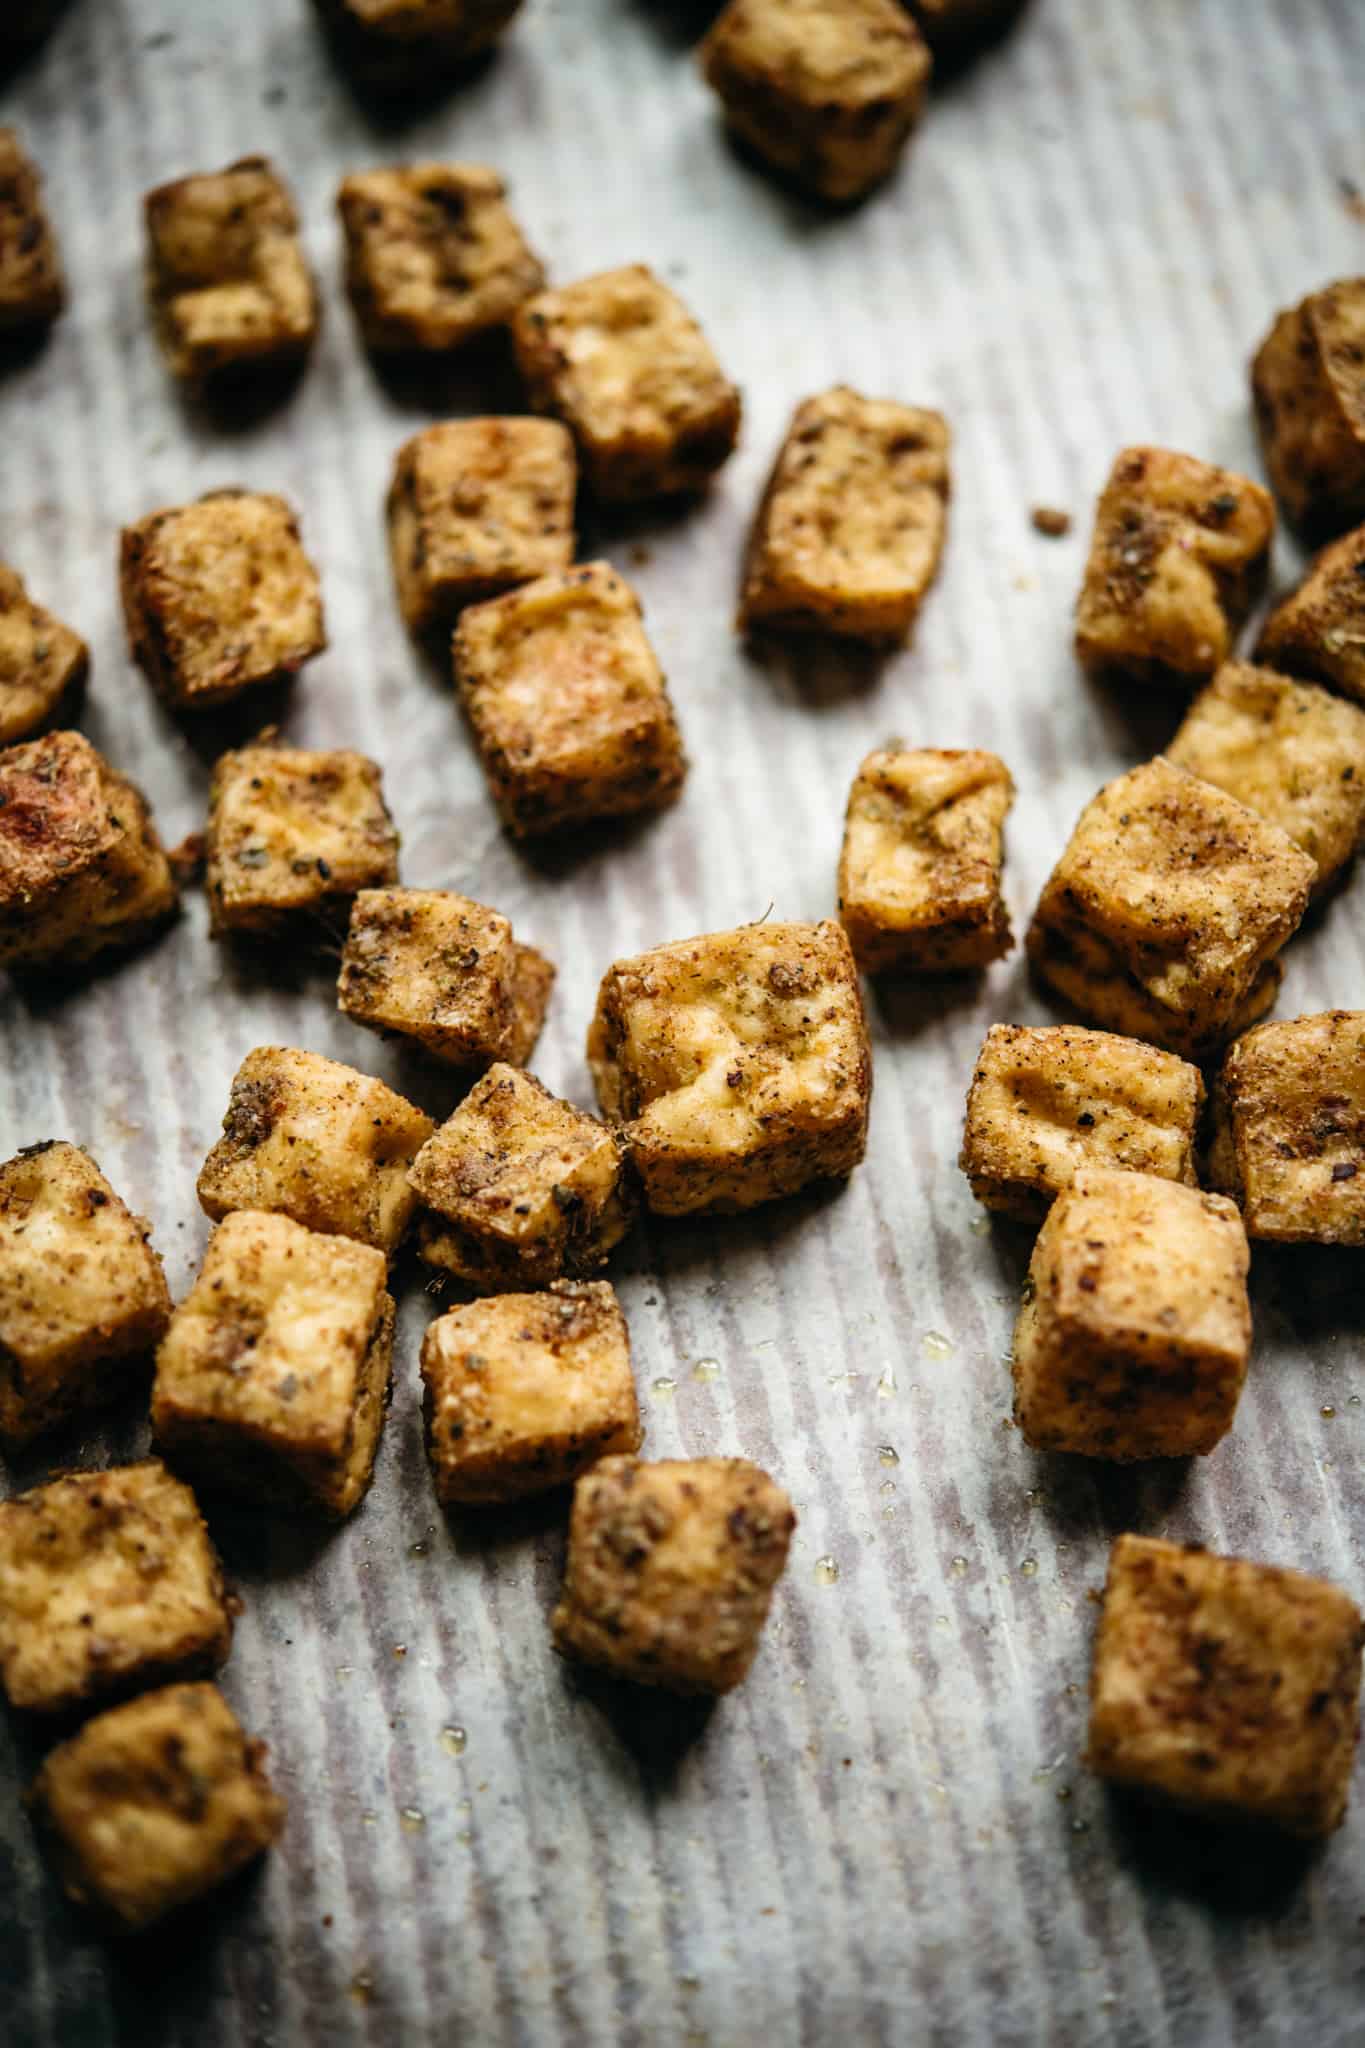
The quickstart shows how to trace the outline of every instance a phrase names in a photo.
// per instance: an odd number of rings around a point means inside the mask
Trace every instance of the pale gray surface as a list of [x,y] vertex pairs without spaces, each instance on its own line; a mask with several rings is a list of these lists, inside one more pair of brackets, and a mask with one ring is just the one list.
[[[1067,635],[1094,494],[1119,443],[1146,437],[1254,469],[1244,362],[1278,305],[1362,263],[1362,233],[1338,181],[1364,178],[1365,15],[1347,0],[1037,0],[1012,40],[938,95],[897,179],[857,213],[830,219],[785,196],[730,153],[689,60],[686,0],[533,0],[493,67],[411,130],[373,128],[328,63],[303,0],[86,0],[2,100],[45,166],[74,299],[45,354],[0,384],[0,549],[94,644],[89,734],[149,790],[169,840],[200,825],[207,775],[124,656],[115,583],[116,527],[127,517],[233,480],[290,493],[322,570],[333,646],[295,691],[289,735],[377,753],[403,834],[405,879],[460,887],[500,907],[560,965],[538,1071],[550,1086],[589,1100],[581,1044],[599,974],[618,953],[755,916],[828,913],[845,790],[861,753],[887,734],[998,748],[1018,778],[1007,891],[1021,920],[1085,799],[1169,734],[1175,706],[1129,713],[1078,677]],[[1031,1457],[1010,1427],[1005,1352],[1027,1240],[981,1233],[955,1162],[963,1088],[987,1022],[1044,1017],[1014,959],[972,986],[873,1001],[877,1077],[870,1158],[846,1191],[734,1221],[644,1232],[619,1267],[654,1453],[744,1451],[790,1486],[802,1523],[755,1673],[710,1719],[573,1685],[546,1641],[561,1544],[555,1512],[449,1532],[432,1505],[421,1450],[414,1355],[428,1303],[409,1273],[393,1410],[371,1499],[335,1536],[216,1524],[248,1602],[225,1686],[272,1748],[291,1824],[267,1871],[143,1959],[110,1956],[68,1917],[40,1872],[16,1793],[30,1760],[0,1731],[0,2033],[7,2042],[646,2042],[1337,2043],[1360,2038],[1363,1807],[1297,1885],[1230,1887],[1194,1870],[1193,1836],[1139,1838],[1078,1767],[1094,1588],[1117,1528],[1191,1536],[1364,1585],[1357,1261],[1256,1255],[1256,1362],[1234,1433],[1198,1470],[1111,1477]],[[448,691],[409,651],[392,599],[379,511],[394,447],[429,414],[376,380],[340,296],[332,193],[342,170],[420,153],[494,161],[556,279],[644,257],[681,286],[746,394],[745,441],[706,506],[600,543],[641,589],[694,761],[676,811],[575,867],[541,872],[501,838]],[[179,1293],[205,1239],[192,1188],[242,1053],[270,1039],[316,1048],[411,1084],[413,1071],[334,1014],[326,972],[280,992],[221,959],[196,896],[178,930],[83,993],[39,1011],[0,991],[0,1154],[50,1135],[84,1142],[154,1228]],[[791,405],[834,379],[947,410],[957,439],[950,546],[912,650],[884,664],[749,660],[730,632],[738,549]],[[150,337],[140,287],[139,193],[158,180],[262,149],[294,180],[327,304],[322,346],[292,402],[252,431],[225,436],[181,408]],[[1280,1013],[1365,1001],[1360,878],[1292,952]],[[1040,500],[1072,509],[1071,537],[1042,540],[1027,519]],[[77,1448],[87,1462],[141,1443],[134,1418]]]

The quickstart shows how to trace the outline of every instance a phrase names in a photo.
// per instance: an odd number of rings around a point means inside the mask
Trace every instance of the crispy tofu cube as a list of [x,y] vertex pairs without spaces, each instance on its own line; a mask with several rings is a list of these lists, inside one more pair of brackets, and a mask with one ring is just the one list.
[[1292,1571],[1125,1533],[1111,1550],[1091,1680],[1088,1764],[1099,1776],[1140,1793],[1223,1820],[1272,1826],[1298,1838],[1331,1834],[1345,1816],[1356,1740],[1364,1628],[1353,1600],[1329,1583]]
[[495,803],[508,830],[517,837],[536,836],[593,820],[662,809],[677,797],[688,767],[662,671],[645,631],[638,598],[607,563],[598,562],[546,577],[463,613],[454,636],[455,675]]
[[317,325],[316,290],[298,237],[299,220],[288,188],[265,157],[248,157],[219,172],[189,175],[151,191],[145,199],[148,291],[162,346],[174,376],[192,383],[212,382],[223,374],[279,369],[302,360],[313,343]]
[[222,754],[214,767],[206,839],[206,880],[213,934],[245,933],[275,938],[301,919],[335,917],[362,890],[397,882],[399,838],[383,798],[381,770],[373,760],[352,751],[308,752],[266,742]]
[[855,201],[890,174],[923,109],[933,60],[920,32],[896,0],[728,0],[700,47],[703,75],[719,97],[731,130],[766,163],[821,198],[835,202]]
[[89,650],[80,636],[30,599],[20,575],[0,562],[0,746],[8,746],[34,734],[75,699],[85,681],[89,665]]
[[389,542],[400,606],[409,629],[420,634],[451,620],[465,607],[552,572],[568,569],[573,561],[576,466],[572,436],[558,421],[485,418],[444,422],[424,429],[400,449],[387,502]]
[[533,1076],[501,1063],[494,1065],[423,1148],[410,1173],[411,1184],[431,1213],[420,1220],[420,1251],[426,1262],[455,1274],[472,1291],[484,1294],[544,1286],[563,1275],[585,1275],[599,1268],[630,1227],[634,1208],[622,1145],[616,1134],[596,1119],[550,1094]]
[[166,1687],[101,1714],[49,1755],[29,1794],[30,1805],[66,1894],[119,1932],[137,1932],[224,1882],[266,1850],[281,1832],[286,1810],[265,1772],[266,1745],[248,1738],[215,1685],[202,1683]]
[[227,1593],[218,1559],[191,1491],[154,1459],[106,1470],[68,1473],[0,1504],[0,1682],[12,1707],[41,1714],[63,1713],[120,1695],[211,1671],[228,1657],[238,1603]]
[[1313,895],[1324,894],[1352,856],[1365,826],[1365,714],[1312,684],[1296,682],[1271,670],[1243,663],[1227,663],[1195,701],[1167,752],[1169,761],[1220,788],[1288,834],[1317,864]]
[[347,288],[367,347],[377,353],[448,352],[507,324],[521,301],[544,286],[544,272],[506,202],[506,186],[496,171],[478,164],[425,162],[349,175],[341,182],[337,203],[345,238]]
[[314,0],[340,54],[362,85],[377,93],[423,93],[489,49],[518,12],[523,0]]
[[700,491],[733,451],[741,419],[741,396],[722,371],[702,331],[682,301],[643,264],[590,276],[565,288],[541,292],[518,306],[512,328],[517,360],[535,410],[562,419],[573,433],[587,480],[601,501],[630,501]]
[[248,689],[287,680],[327,645],[317,573],[302,545],[297,518],[286,500],[276,494],[226,489],[209,492],[189,505],[157,511],[122,531],[120,587],[130,652],[160,696],[175,709],[197,710],[230,701]]
[[170,918],[179,902],[174,879],[142,793],[113,769],[80,733],[60,730],[0,751],[0,968],[76,967],[103,953],[132,946]]
[[170,1300],[159,1257],[151,1246],[146,1220],[131,1214],[89,1156],[73,1144],[51,1141],[28,1147],[0,1167],[0,1438],[20,1444],[75,1414],[114,1400],[128,1386],[137,1360],[149,1356],[170,1317]]
[[367,1028],[408,1038],[441,1060],[479,1073],[498,1060],[524,1067],[539,1037],[555,976],[554,966],[533,947],[516,942],[506,917],[453,891],[396,889],[362,891],[354,903],[338,981],[338,1008]]
[[941,414],[888,401],[868,399],[841,385],[798,406],[769,481],[750,539],[738,618],[740,630],[811,631],[879,643],[904,641],[941,561],[949,485],[949,430]]
[[849,1176],[865,1152],[871,1082],[871,1059],[857,970],[841,925],[762,922],[673,944],[614,963],[602,980],[587,1053],[602,1110],[622,1130],[650,1209],[663,1215],[739,1210],[795,1192],[812,1181]]
[[1038,978],[1091,1022],[1127,1035],[1144,1038],[1193,1060],[1209,1055],[1270,1007],[1283,971],[1275,956],[1299,925],[1317,874],[1314,861],[1275,825],[1207,782],[1159,758],[1112,781],[1087,806],[1040,899],[1026,943]]
[[416,1203],[406,1173],[434,1128],[432,1120],[377,1079],[312,1052],[265,1045],[249,1053],[235,1075],[221,1137],[206,1158],[196,1186],[202,1209],[216,1221],[241,1208],[283,1214],[310,1230],[353,1238],[392,1256],[407,1229]]
[[1046,1216],[1036,1243],[1014,1336],[1015,1419],[1030,1447],[1122,1462],[1208,1454],[1225,1435],[1233,1420],[1249,1357],[1251,1320],[1246,1281],[1250,1250],[1234,1203],[1157,1175],[1080,1165]]
[[1365,530],[1364,526],[1320,550],[1297,588],[1275,606],[1264,624],[1256,657],[1296,675],[1315,678],[1360,702],[1365,702]]
[[1335,1010],[1259,1026],[1232,1045],[1213,1090],[1213,1132],[1208,1178],[1239,1204],[1250,1237],[1285,1242],[1365,1244],[1365,1011]]
[[1192,687],[1211,676],[1232,652],[1234,639],[1264,581],[1274,526],[1274,507],[1268,494],[1253,481],[1185,455],[1150,447],[1132,447],[1119,454],[1098,505],[1090,553],[1076,610],[1075,647],[1086,667],[1121,674],[1132,680]]
[[626,1679],[686,1694],[722,1694],[740,1683],[752,1665],[775,1585],[784,1570],[796,1518],[787,1494],[759,1467],[741,1458],[708,1458],[647,1462],[625,1455],[605,1458],[579,1479],[574,1494],[564,1586],[552,1623],[555,1646],[561,1653]]
[[153,1433],[171,1461],[197,1474],[205,1487],[262,1502],[345,1517],[368,1489],[388,1397],[395,1305],[385,1289],[386,1261],[381,1251],[341,1236],[316,1233],[279,1214],[236,1210],[216,1227],[194,1288],[176,1310],[159,1351],[152,1405]]
[[1030,1027],[993,1025],[981,1049],[968,1096],[960,1164],[977,1199],[989,1209],[1029,1221],[1040,1220],[1082,1167],[1130,1170],[1196,1187],[1195,1144],[1205,1091],[1199,1069],[1174,1055],[1131,1038],[1070,1026]]
[[998,757],[982,751],[915,749],[893,746],[873,752],[863,760],[850,792],[838,881],[839,915],[860,968],[869,973],[888,971],[939,973],[979,968],[1008,952],[1014,940],[1001,890],[1004,820],[1014,797],[1013,779]]
[[427,1450],[437,1497],[445,1506],[499,1504],[566,1485],[604,1456],[638,1451],[642,1437],[625,1320],[609,1283],[556,1281],[547,1292],[503,1295],[454,1308],[429,1326],[421,1350]]
[[1326,539],[1365,518],[1365,383],[1360,374],[1365,345],[1365,277],[1339,280],[1278,315],[1252,363],[1252,392],[1265,463],[1273,488],[1291,520],[1305,533]]
[[0,333],[16,334],[48,327],[65,306],[66,291],[56,240],[44,206],[41,176],[12,128],[0,127]]

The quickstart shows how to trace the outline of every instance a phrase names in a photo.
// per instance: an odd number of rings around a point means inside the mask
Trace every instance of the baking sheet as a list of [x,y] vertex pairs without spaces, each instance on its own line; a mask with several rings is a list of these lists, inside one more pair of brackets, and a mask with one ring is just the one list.
[[[620,953],[757,916],[828,914],[846,786],[863,751],[888,735],[998,749],[1018,778],[1006,885],[1020,922],[1086,798],[1169,736],[1177,710],[1102,696],[1072,666],[1068,621],[1096,488],[1121,442],[1149,438],[1255,471],[1244,362],[1277,306],[1360,263],[1365,13],[1345,0],[1036,0],[1008,42],[940,89],[896,179],[857,212],[830,217],[781,192],[728,149],[689,55],[705,9],[676,0],[534,0],[485,74],[407,127],[370,118],[335,73],[302,0],[83,0],[2,99],[45,169],[73,296],[47,350],[0,381],[0,550],[94,646],[88,734],[149,791],[169,842],[201,825],[208,771],[125,658],[116,603],[119,523],[229,481],[289,493],[323,574],[332,646],[294,691],[288,737],[378,755],[404,839],[403,876],[496,903],[561,971],[537,1069],[551,1087],[590,1102],[581,1044],[600,972]],[[710,1715],[573,1678],[546,1639],[562,1549],[558,1508],[448,1526],[433,1506],[421,1449],[415,1357],[430,1299],[406,1270],[394,1405],[370,1499],[339,1533],[214,1518],[247,1604],[224,1685],[250,1727],[268,1736],[291,1821],[267,1866],[148,1954],[112,1953],[75,1924],[41,1871],[16,1795],[33,1753],[0,1726],[0,2035],[7,2043],[640,2042],[1342,2043],[1360,2038],[1363,1802],[1324,1856],[1292,1871],[1208,1866],[1188,1830],[1137,1829],[1079,1769],[1094,1589],[1117,1529],[1193,1538],[1364,1585],[1359,1263],[1256,1252],[1256,1360],[1233,1434],[1197,1467],[1106,1474],[1031,1455],[1010,1427],[1006,1352],[1027,1240],[983,1225],[955,1165],[963,1091],[988,1022],[1045,1020],[1016,957],[972,983],[872,997],[876,1079],[870,1159],[846,1190],[725,1221],[645,1228],[613,1270],[632,1328],[651,1454],[748,1453],[791,1489],[802,1523],[753,1676]],[[393,604],[380,509],[395,446],[429,416],[504,402],[457,376],[421,389],[375,376],[340,296],[332,193],[343,170],[425,154],[495,162],[555,279],[645,258],[684,291],[746,395],[745,439],[705,506],[681,517],[640,516],[587,537],[637,583],[694,763],[678,809],[572,862],[538,863],[500,836],[447,685],[411,652]],[[83,1142],[153,1225],[177,1295],[207,1236],[192,1190],[242,1054],[270,1040],[313,1048],[382,1074],[442,1111],[441,1084],[335,1014],[326,965],[283,988],[210,946],[198,896],[176,931],[72,997],[35,1006],[0,988],[0,1154],[51,1135]],[[946,410],[956,435],[950,545],[911,651],[886,659],[746,655],[729,626],[740,545],[792,404],[836,379]],[[231,431],[181,405],[152,342],[141,294],[139,193],[159,180],[262,149],[294,183],[326,301],[321,346],[291,403]],[[1290,951],[1280,1013],[1365,1002],[1361,878]],[[132,1416],[60,1448],[83,1464],[132,1453],[146,1440]],[[1030,529],[1033,503],[1067,506],[1077,522],[1060,542]]]

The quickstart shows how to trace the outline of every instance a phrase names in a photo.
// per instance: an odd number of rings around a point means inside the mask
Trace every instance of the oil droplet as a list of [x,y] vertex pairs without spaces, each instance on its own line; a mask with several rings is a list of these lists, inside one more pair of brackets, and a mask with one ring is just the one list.
[[807,1680],[800,1677],[792,1681],[792,1689],[797,1692],[806,1690]]
[[814,1576],[817,1583],[824,1586],[831,1586],[838,1581],[840,1574],[838,1563],[832,1555],[823,1555],[816,1560],[814,1568]]
[[364,1809],[361,1815],[362,1823],[366,1826],[374,1826],[377,1821],[377,1815],[375,1811],[370,1809]]
[[1045,1497],[1041,1488],[1030,1488],[1025,1490],[1025,1500],[1031,1506],[1039,1503]]
[[411,1545],[409,1553],[411,1557],[420,1559],[426,1557],[429,1553],[430,1545],[424,1540],[418,1540]]
[[983,1214],[974,1218],[970,1225],[971,1234],[980,1238],[988,1237],[991,1227],[989,1215]]
[[1031,1578],[1036,1576],[1039,1568],[1037,1560],[1032,1557],[1027,1557],[1020,1562],[1019,1570],[1021,1577]]
[[411,1833],[420,1832],[426,1825],[424,1812],[414,1806],[407,1806],[400,1809],[400,1821],[404,1831]]
[[1334,1419],[1337,1411],[1333,1405],[1323,1405],[1320,1412],[1323,1419]]
[[392,1651],[394,1658],[400,1660],[406,1657],[407,1653],[407,1646],[404,1644],[394,1644]]
[[1076,1817],[1071,1822],[1070,1827],[1073,1834],[1080,1835],[1089,1831],[1089,1822],[1080,1817]]
[[880,1464],[890,1467],[896,1466],[900,1463],[899,1455],[894,1446],[887,1444],[878,1446],[878,1456]]
[[1065,1693],[1067,1697],[1075,1697],[1079,1696],[1080,1688],[1075,1682],[1066,1684]]
[[896,1481],[892,1479],[888,1478],[880,1482],[879,1492],[884,1495],[890,1495],[895,1493],[896,1489]]
[[1357,1407],[1361,1405],[1361,1396],[1358,1394],[1353,1394],[1349,1396],[1348,1405]]
[[335,1667],[335,1674],[338,1679],[344,1681],[350,1678],[354,1673],[354,1667],[342,1664]]
[[363,1970],[356,1973],[352,1979],[349,1988],[351,1997],[358,2003],[368,2004],[372,1998],[374,1987],[373,1978],[369,1972]]
[[1056,1795],[1057,1800],[1062,1803],[1068,1802],[1072,1796],[1072,1792],[1069,1786],[1064,1785],[1057,1788]]
[[849,1371],[826,1375],[829,1387],[850,1386],[856,1382],[861,1375],[855,1371]]
[[449,1755],[458,1756],[465,1752],[467,1745],[467,1732],[463,1727],[456,1725],[447,1725],[441,1730],[440,1741],[442,1749]]
[[892,1399],[896,1391],[896,1382],[893,1370],[888,1366],[883,1370],[876,1384],[876,1390],[877,1398],[884,1401]]
[[714,1382],[721,1377],[721,1364],[716,1358],[707,1357],[698,1360],[693,1367],[691,1376],[694,1381],[703,1382]]
[[950,1629],[952,1625],[949,1617],[945,1614],[935,1615],[935,1625],[939,1628],[945,1630]]
[[652,1391],[661,1398],[670,1398],[676,1390],[676,1382],[672,1377],[662,1376],[655,1379],[652,1383]]
[[924,1333],[921,1342],[921,1350],[926,1358],[941,1359],[952,1355],[955,1347],[952,1339],[943,1333],[936,1330],[931,1330]]
[[470,1830],[465,1829],[457,1832],[457,1841],[462,1845],[467,1846],[471,1844],[473,1838]]
[[882,1508],[882,1518],[889,1520],[894,1519],[896,1511],[894,1504],[888,1504]]
[[965,1556],[957,1555],[952,1558],[950,1564],[950,1574],[956,1578],[962,1578],[968,1570],[968,1561]]

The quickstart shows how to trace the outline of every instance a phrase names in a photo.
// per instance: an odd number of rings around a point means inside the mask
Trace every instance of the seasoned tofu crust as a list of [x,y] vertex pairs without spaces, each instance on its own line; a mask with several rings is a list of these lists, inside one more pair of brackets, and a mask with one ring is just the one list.
[[438,1499],[445,1505],[501,1504],[568,1484],[601,1457],[638,1451],[642,1436],[625,1319],[609,1283],[557,1281],[543,1293],[507,1294],[452,1309],[429,1326],[420,1352],[427,1451]]
[[627,1456],[606,1457],[578,1481],[574,1495],[564,1587],[552,1621],[555,1646],[562,1654],[601,1668],[617,1677],[686,1694],[721,1694],[741,1683],[753,1661],[776,1583],[784,1570],[796,1517],[786,1493],[757,1465],[736,1457],[646,1462]]
[[1247,1288],[1249,1251],[1240,1216],[1232,1201],[1147,1174],[1084,1165],[1057,1198],[1042,1225],[1032,1258],[1012,1347],[1016,1421],[1030,1447],[1119,1461],[1208,1454],[1232,1424],[1246,1371],[1252,1330]]
[[949,489],[949,428],[940,413],[864,396],[840,385],[798,406],[768,483],[749,544],[738,618],[740,630],[816,631],[879,644],[906,639],[941,560]]
[[1365,519],[1365,277],[1335,281],[1278,316],[1254,358],[1251,374],[1252,394],[1266,467],[1274,490],[1290,519],[1305,533],[1322,540]]
[[1208,1178],[1239,1204],[1249,1236],[1267,1241],[1365,1244],[1365,1011],[1334,1010],[1257,1027],[1231,1046],[1213,1090],[1213,1129]]
[[741,395],[723,373],[701,329],[683,302],[645,265],[631,265],[536,294],[519,305],[511,327],[517,359],[534,410],[562,419],[573,434],[587,482],[601,501],[628,501],[700,491],[733,451],[740,425]]
[[849,796],[838,881],[839,915],[859,966],[867,973],[890,971],[937,973],[977,969],[1006,954],[1013,942],[1008,912],[1001,893],[1004,821],[1014,796],[1014,783],[1003,763],[994,754],[973,750],[913,749],[895,746],[876,750],[862,761]]
[[1263,626],[1256,658],[1296,675],[1314,678],[1358,702],[1365,703],[1365,530],[1363,526],[1319,551],[1299,585],[1275,606]]
[[523,0],[314,0],[342,58],[365,89],[382,94],[424,94],[492,47],[519,10]]
[[1092,1670],[1087,1762],[1099,1776],[1152,1798],[1227,1820],[1267,1825],[1307,1840],[1329,1835],[1345,1817],[1355,1747],[1364,1629],[1356,1604],[1334,1585],[1301,1573],[1126,1533],[1112,1547]]
[[0,333],[15,334],[47,328],[65,307],[66,289],[56,241],[44,204],[41,175],[12,128],[0,127]]
[[8,746],[34,734],[68,704],[73,702],[85,681],[89,665],[89,648],[80,636],[30,599],[22,579],[11,567],[0,562],[0,746]]
[[212,934],[243,933],[275,938],[299,922],[341,914],[360,890],[397,883],[399,839],[383,797],[381,769],[369,758],[351,751],[311,752],[265,742],[221,754],[213,771],[206,839],[206,878]]
[[218,1559],[191,1492],[154,1459],[106,1470],[69,1473],[0,1504],[0,1682],[13,1708],[56,1715],[174,1679],[210,1672],[227,1659],[238,1602],[227,1593]]

